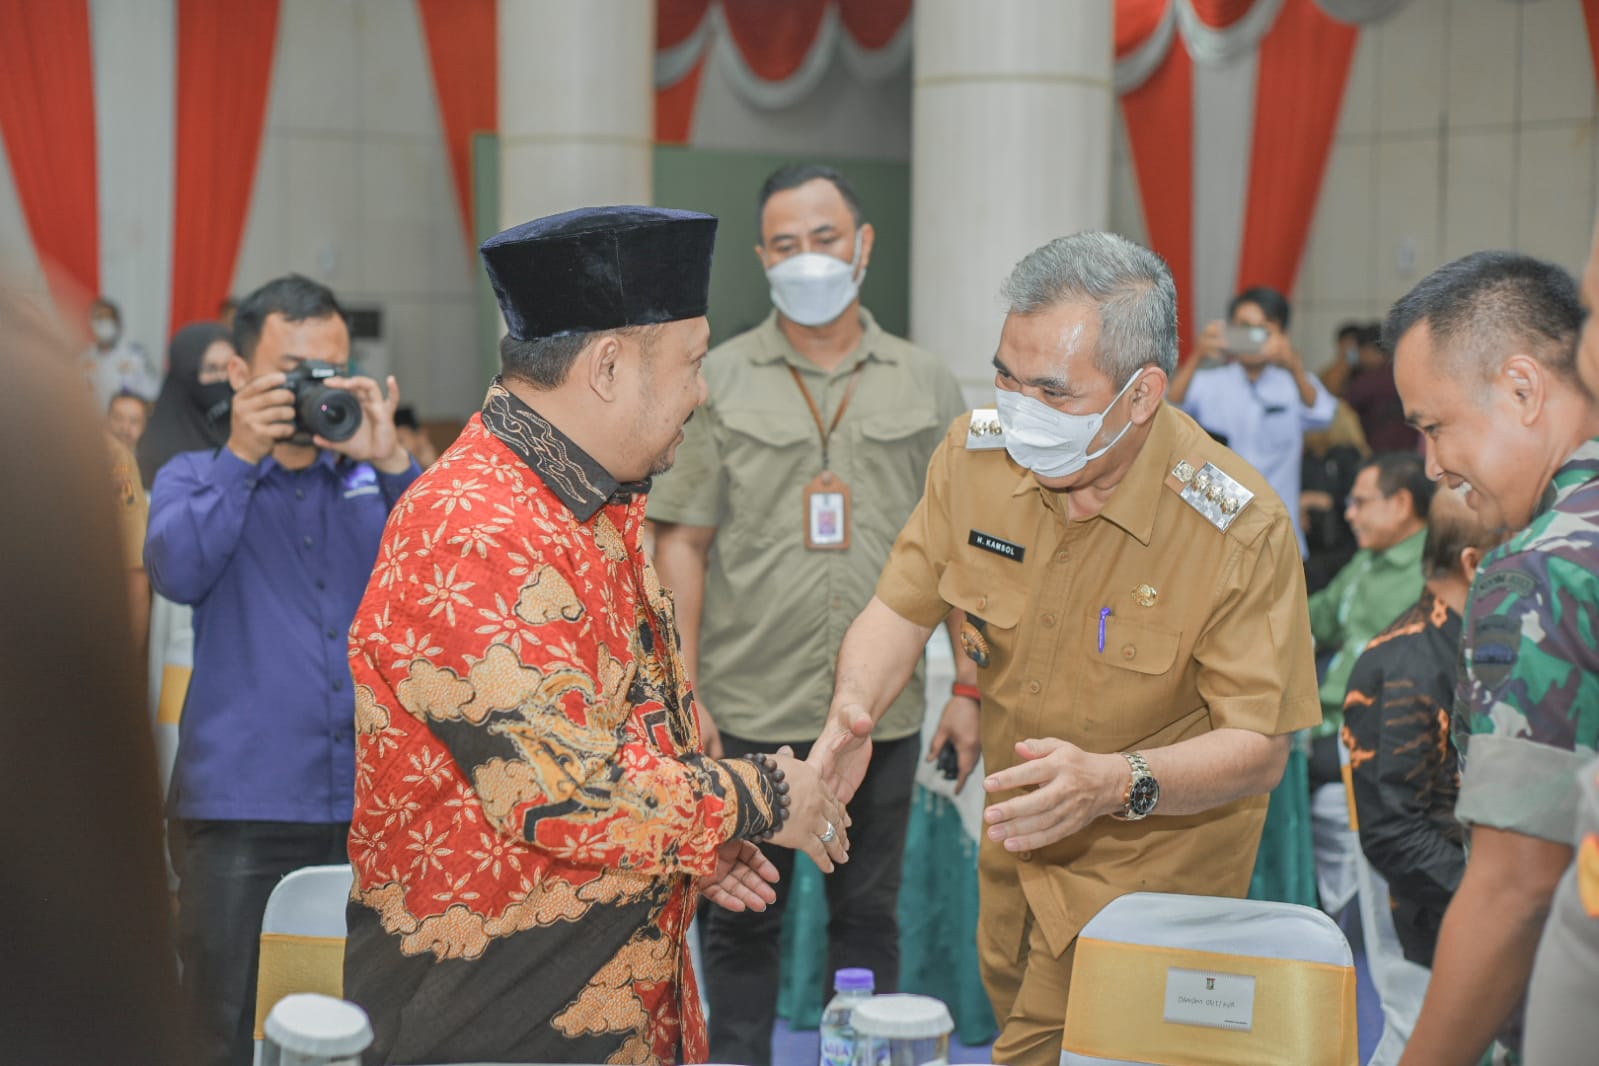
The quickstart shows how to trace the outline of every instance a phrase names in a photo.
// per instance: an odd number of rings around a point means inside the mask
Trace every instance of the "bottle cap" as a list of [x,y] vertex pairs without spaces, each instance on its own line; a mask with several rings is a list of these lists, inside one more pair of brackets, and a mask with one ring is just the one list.
[[872,991],[875,986],[875,981],[873,971],[865,968],[844,968],[835,972],[834,991]]
[[895,994],[874,997],[855,1006],[851,1013],[851,1027],[859,1034],[887,1038],[916,1039],[935,1038],[949,1034],[954,1028],[952,1019],[944,1003],[933,997],[907,994]]
[[285,1050],[304,1056],[331,1058],[347,1058],[358,1055],[372,1043],[373,1035],[366,1013],[356,1004],[321,994],[303,993],[285,997],[274,1006],[263,1026],[264,1036]]

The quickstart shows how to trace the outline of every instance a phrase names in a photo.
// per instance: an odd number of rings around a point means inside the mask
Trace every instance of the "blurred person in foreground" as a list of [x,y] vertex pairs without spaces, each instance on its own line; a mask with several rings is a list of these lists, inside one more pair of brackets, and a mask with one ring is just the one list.
[[872,599],[844,638],[827,726],[809,757],[847,795],[862,779],[871,756],[871,731],[906,684],[932,630],[954,607],[966,611],[965,647],[978,666],[987,806],[979,862],[981,905],[978,938],[984,982],[1002,1027],[994,1060],[1024,1066],[1055,1066],[1062,1052],[1063,1023],[1079,930],[1107,902],[1133,891],[1242,896],[1249,884],[1269,792],[1280,780],[1293,732],[1319,720],[1302,571],[1291,515],[1265,480],[1164,398],[1177,361],[1176,293],[1169,269],[1157,255],[1116,235],[1088,232],[1060,238],[1032,252],[1014,268],[1004,288],[1009,305],[994,359],[997,433],[975,415],[958,419],[932,459],[924,496],[898,539]]
[[357,816],[348,847],[357,882],[349,907],[344,993],[369,1012],[376,1037],[368,1062],[504,1061],[669,1063],[706,1061],[706,1030],[685,937],[700,896],[736,909],[769,905],[776,872],[754,841],[804,848],[825,872],[846,858],[848,816],[815,770],[786,752],[716,760],[702,752],[692,692],[679,657],[673,606],[641,547],[649,480],[670,467],[696,407],[705,400],[706,312],[716,218],[693,212],[606,206],[538,219],[493,236],[480,249],[507,324],[500,376],[464,432],[397,507],[350,637],[358,729]]
[[91,1066],[110,1062],[154,1066],[187,1063],[160,850],[159,797],[124,577],[130,562],[127,544],[119,551],[117,512],[138,488],[131,464],[109,486],[106,441],[70,360],[71,344],[37,312],[0,287],[0,361],[7,369],[7,387],[0,391],[0,450],[29,461],[6,463],[0,480],[5,498],[27,507],[27,518],[0,523],[0,583],[7,612],[0,649],[0,800],[8,811],[45,814],[8,817],[0,834],[8,875],[0,888],[1,942],[15,975],[0,1000],[0,1036],[6,1061]]
[[[234,391],[226,446],[181,453],[163,464],[155,478],[146,559],[153,585],[167,598],[194,607],[194,666],[182,713],[169,802],[169,848],[179,881],[181,954],[185,989],[194,1007],[203,1062],[246,1066],[252,1059],[260,927],[268,896],[280,877],[300,867],[344,861],[353,800],[355,703],[347,654],[347,636],[391,507],[420,471],[395,438],[392,417],[399,386],[389,377],[387,394],[370,378],[340,376],[350,357],[349,330],[333,292],[296,274],[265,283],[241,303],[235,324],[236,348],[226,369]],[[353,435],[339,442],[315,435],[302,422],[288,377],[319,368],[333,373],[324,383],[360,410]]]
[[1456,491],[1445,489],[1433,495],[1421,559],[1425,588],[1417,602],[1365,646],[1348,679],[1342,735],[1349,769],[1349,793],[1364,859],[1359,871],[1362,930],[1372,977],[1382,1001],[1386,1027],[1372,1064],[1384,1066],[1397,1062],[1413,1028],[1425,994],[1441,920],[1465,869],[1464,834],[1453,812],[1458,792],[1458,761],[1450,734],[1463,614],[1473,577],[1484,553],[1502,540],[1502,531],[1484,525]]
[[1396,379],[1408,418],[1427,440],[1428,473],[1460,490],[1484,523],[1516,531],[1507,543],[1486,555],[1474,582],[1463,624],[1462,663],[1450,731],[1461,753],[1462,776],[1456,816],[1469,832],[1468,865],[1442,924],[1426,999],[1403,1061],[1407,1065],[1473,1063],[1496,1039],[1512,1055],[1519,1044],[1519,1008],[1555,887],[1572,860],[1579,768],[1593,758],[1599,715],[1599,493],[1599,413],[1578,375],[1575,352],[1584,313],[1573,279],[1557,265],[1511,252],[1479,252],[1435,270],[1392,308],[1384,328],[1384,344],[1395,352]]
[[[1168,399],[1210,432],[1221,435],[1229,447],[1264,476],[1286,506],[1297,515],[1300,499],[1304,433],[1331,426],[1336,412],[1336,400],[1315,376],[1307,371],[1289,332],[1291,308],[1287,299],[1277,290],[1262,286],[1241,291],[1228,306],[1228,322],[1213,321],[1203,330],[1194,353],[1173,375]],[[1296,522],[1294,531],[1302,559],[1308,552],[1304,534]]]
[[[713,349],[706,361],[708,400],[687,427],[675,470],[658,481],[650,496],[649,517],[656,522],[655,564],[677,600],[684,659],[711,754],[743,755],[791,743],[802,758],[824,723],[837,650],[846,628],[868,601],[897,534],[920,497],[930,456],[964,406],[956,379],[937,357],[883,330],[861,302],[859,291],[876,237],[848,180],[829,167],[791,164],[769,175],[758,196],[759,256],[775,307],[764,323]],[[879,994],[899,991],[899,891],[924,712],[925,688],[921,668],[878,729],[871,768],[852,805],[854,860],[828,880],[827,977],[846,966],[870,968]],[[774,905],[762,911],[710,910],[702,928],[712,1059],[761,1066],[770,1061],[779,994],[781,937],[790,889],[784,884]],[[978,758],[976,666],[963,656],[947,713],[959,747],[961,785]],[[819,493],[836,493],[832,532],[819,538],[812,514]],[[786,881],[792,870],[793,852],[775,848],[769,857]],[[950,639],[958,648],[960,622],[953,620]]]

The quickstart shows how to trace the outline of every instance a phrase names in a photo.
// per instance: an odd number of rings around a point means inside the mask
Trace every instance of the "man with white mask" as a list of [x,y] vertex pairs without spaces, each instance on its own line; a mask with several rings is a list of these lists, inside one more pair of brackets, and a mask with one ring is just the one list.
[[[769,281],[774,311],[761,325],[716,347],[704,363],[710,398],[687,426],[674,470],[654,482],[647,513],[657,524],[655,561],[663,584],[675,593],[684,664],[695,686],[702,732],[711,754],[731,756],[792,744],[803,758],[824,722],[837,650],[852,619],[865,607],[895,537],[920,496],[929,458],[964,405],[954,377],[939,359],[880,329],[859,298],[875,235],[846,179],[830,167],[788,166],[769,176],[759,195],[757,256]],[[889,707],[876,731],[877,749],[850,810],[852,855],[829,879],[829,974],[846,966],[871,968],[879,992],[896,991],[899,959],[896,902],[924,708],[918,656],[917,681]],[[777,904],[763,913],[707,913],[703,928],[712,1061],[768,1064],[779,983],[779,935],[793,857],[784,849],[767,852],[780,871]],[[975,666],[967,663],[965,696],[952,696],[932,753],[953,740],[963,776],[975,764],[978,740]]]
[[[1010,306],[994,359],[997,408],[957,420],[931,462],[924,497],[900,535],[871,600],[843,641],[828,723],[808,756],[844,799],[873,755],[872,729],[903,688],[932,628],[953,608],[966,612],[965,651],[978,666],[987,805],[979,862],[981,907],[978,946],[985,984],[1002,1028],[993,1061],[1032,1066],[1058,1062],[1078,932],[1107,902],[1134,890],[1242,897],[1248,888],[1270,791],[1281,778],[1292,732],[1320,720],[1304,582],[1291,518],[1264,478],[1164,399],[1177,362],[1176,291],[1167,265],[1154,253],[1112,234],[1084,233],[1052,241],[1020,261],[1004,287]],[[1092,1023],[1065,1039],[1088,1040]]]

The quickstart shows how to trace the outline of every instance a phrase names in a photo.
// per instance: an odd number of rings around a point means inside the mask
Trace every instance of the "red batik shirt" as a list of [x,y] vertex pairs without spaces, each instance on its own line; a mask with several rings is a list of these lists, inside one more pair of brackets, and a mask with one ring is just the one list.
[[355,811],[349,847],[357,883],[349,910],[345,994],[369,1012],[376,1035],[371,1062],[494,1060],[656,1063],[705,1060],[705,1029],[684,938],[697,898],[693,878],[714,871],[720,845],[770,828],[772,785],[746,760],[712,761],[701,754],[692,698],[679,663],[671,603],[641,550],[647,484],[620,485],[549,422],[497,384],[458,440],[396,505],[350,638],[358,736]]

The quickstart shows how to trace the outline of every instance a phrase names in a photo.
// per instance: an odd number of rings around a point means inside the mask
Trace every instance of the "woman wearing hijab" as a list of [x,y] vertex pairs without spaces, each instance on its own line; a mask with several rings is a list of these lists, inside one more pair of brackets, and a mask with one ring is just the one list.
[[[223,447],[231,430],[226,405],[231,393],[227,377],[228,360],[236,353],[229,332],[217,322],[196,322],[174,334],[169,351],[169,370],[136,453],[145,490],[149,491],[161,467],[179,453]],[[149,683],[161,787],[165,795],[177,746],[179,721],[193,663],[192,609],[154,594],[152,602],[149,649]]]
[[175,333],[169,351],[169,369],[137,451],[143,485],[149,490],[160,467],[180,452],[219,448],[227,441],[230,428],[225,402],[231,395],[226,372],[228,360],[235,352],[229,332],[217,322],[195,322]]

